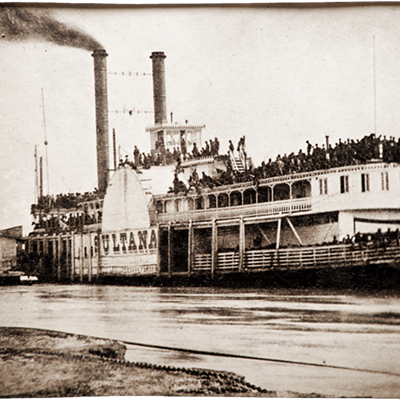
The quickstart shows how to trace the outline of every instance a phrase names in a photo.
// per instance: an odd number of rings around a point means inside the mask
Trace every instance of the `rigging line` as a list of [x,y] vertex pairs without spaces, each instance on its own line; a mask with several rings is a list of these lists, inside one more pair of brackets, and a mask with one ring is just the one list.
[[[97,336],[89,336],[93,338],[104,340],[114,340],[118,342],[134,346],[166,350],[176,351],[194,354],[222,357],[243,359],[259,361],[264,361],[278,363],[282,363],[294,365],[298,365],[320,367],[335,369],[355,371],[356,372],[363,372],[396,376],[400,376],[400,373],[372,370],[352,367],[348,367],[333,365],[298,361],[252,356],[241,355],[226,353],[197,350],[166,346],[147,344],[142,343],[110,338],[106,338]],[[53,332],[71,335],[80,335],[75,333],[52,330],[39,328],[35,328],[36,330],[46,332]],[[28,329],[30,328],[18,327],[20,329]]]
[[47,146],[48,144],[47,140],[46,121],[45,113],[44,98],[44,93],[43,88],[41,88],[42,100],[43,119],[44,133],[44,137],[45,141],[44,142],[46,154],[46,164],[47,184],[47,195],[49,195],[50,189],[49,173],[48,154],[48,150]]

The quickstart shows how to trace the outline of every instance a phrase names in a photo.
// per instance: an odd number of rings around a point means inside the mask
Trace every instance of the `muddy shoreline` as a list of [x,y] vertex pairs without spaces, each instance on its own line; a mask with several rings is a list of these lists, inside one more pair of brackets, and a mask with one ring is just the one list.
[[108,396],[234,396],[257,397],[320,397],[319,395],[269,391],[255,386],[248,382],[242,377],[230,372],[199,369],[176,368],[145,363],[128,362],[124,359],[126,347],[123,343],[117,341],[59,332],[26,328],[0,327],[0,397],[5,398]]

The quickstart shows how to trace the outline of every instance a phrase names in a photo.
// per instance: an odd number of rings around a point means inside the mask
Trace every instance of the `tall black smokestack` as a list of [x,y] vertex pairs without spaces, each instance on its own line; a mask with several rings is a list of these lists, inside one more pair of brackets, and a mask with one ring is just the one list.
[[165,78],[165,73],[164,60],[166,57],[163,52],[152,52],[152,55],[149,57],[152,59],[153,81],[154,110],[155,120],[155,124],[167,123],[166,97]]
[[109,156],[109,143],[108,120],[107,80],[107,75],[106,58],[108,55],[105,50],[101,49],[93,51],[94,63],[95,87],[96,119],[96,138],[97,160],[98,189],[101,193],[105,193],[108,184]]

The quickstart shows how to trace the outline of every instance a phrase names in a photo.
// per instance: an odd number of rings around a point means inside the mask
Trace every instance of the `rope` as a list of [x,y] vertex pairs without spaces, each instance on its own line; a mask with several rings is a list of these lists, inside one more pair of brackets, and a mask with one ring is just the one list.
[[[113,339],[94,336],[89,336],[93,338],[103,340],[112,340],[129,345],[150,348],[182,352],[202,355],[222,357],[242,359],[280,363],[295,365],[310,366],[352,371],[359,372],[363,372],[395,376],[400,376],[400,373],[373,370],[358,368],[315,363],[272,358],[251,356],[217,352],[207,351],[166,346],[141,343],[117,339]],[[85,336],[79,334],[45,329],[35,328],[23,328],[19,327],[15,329],[33,329],[44,332],[59,333],[76,336]]]

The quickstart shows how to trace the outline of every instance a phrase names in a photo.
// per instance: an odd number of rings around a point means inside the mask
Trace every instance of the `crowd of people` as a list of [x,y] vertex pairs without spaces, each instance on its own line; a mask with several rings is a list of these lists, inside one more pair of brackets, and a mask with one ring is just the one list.
[[48,212],[53,209],[76,209],[81,203],[94,200],[99,199],[99,193],[97,189],[92,192],[78,193],[74,193],[51,195],[46,195],[39,198],[37,204],[32,204],[31,209],[31,214],[34,214],[38,211],[43,211]]
[[[227,162],[226,171],[221,172],[217,178],[212,178],[203,173],[200,178],[195,170],[189,180],[189,188],[199,189],[203,187],[211,188],[219,186],[251,181],[257,186],[260,179],[324,169],[361,164],[374,160],[386,162],[400,162],[400,138],[396,141],[394,137],[387,138],[371,134],[359,140],[348,140],[344,142],[340,141],[333,146],[329,144],[327,148],[323,144],[320,148],[318,144],[313,145],[306,140],[307,148],[306,153],[301,150],[296,154],[292,152],[288,155],[278,155],[274,161],[270,158],[267,163],[263,161],[259,167],[254,168],[250,166],[241,172],[233,168],[231,163]],[[237,147],[237,154],[244,158],[246,165],[246,157],[244,137],[241,137]],[[229,139],[228,155],[234,157],[235,146]],[[177,192],[178,188],[175,184],[171,191]],[[182,184],[178,185],[182,190]]]
[[284,154],[282,157],[278,155],[275,160],[269,159],[267,163],[263,162],[260,167],[256,168],[253,173],[259,178],[264,178],[295,173],[361,164],[373,160],[379,160],[385,162],[400,162],[400,138],[397,142],[394,137],[387,138],[371,134],[359,140],[349,140],[342,142],[341,140],[332,147],[329,143],[327,148],[323,144],[320,148],[317,143],[314,147],[309,141],[306,141],[307,147],[306,154],[301,150],[296,154],[292,152],[288,155]]
[[192,151],[188,153],[186,143],[181,143],[181,148],[174,147],[172,152],[163,145],[158,145],[156,151],[146,154],[145,152],[141,152],[136,145],[134,146],[132,162],[127,154],[124,159],[120,158],[119,166],[126,166],[128,165],[135,169],[141,168],[148,169],[152,166],[171,165],[189,160],[213,156],[212,157],[219,155],[220,144],[217,138],[213,140],[206,141],[204,147],[198,149],[197,144],[193,143]]

